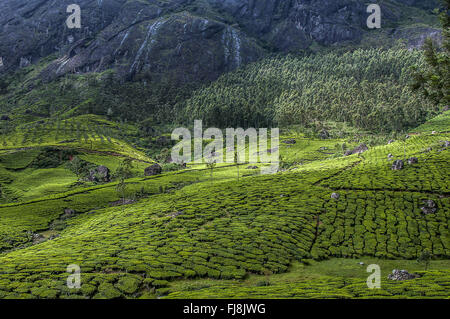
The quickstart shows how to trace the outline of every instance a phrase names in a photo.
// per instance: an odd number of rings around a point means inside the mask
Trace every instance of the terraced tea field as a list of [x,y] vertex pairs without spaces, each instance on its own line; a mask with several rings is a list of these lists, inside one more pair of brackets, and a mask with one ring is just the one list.
[[[79,141],[64,148],[76,150],[83,161],[117,170],[123,157],[132,159],[134,176],[126,180],[128,205],[120,205],[121,195],[116,191],[117,181],[99,184],[80,183],[64,163],[45,169],[32,167],[43,148],[39,144],[28,150],[7,149],[0,156],[0,178],[12,201],[0,205],[0,298],[329,298],[448,298],[450,294],[450,234],[449,149],[443,142],[450,140],[450,134],[431,122],[423,126],[436,130],[435,134],[425,130],[405,140],[372,147],[362,154],[343,156],[341,145],[357,146],[357,142],[344,139],[318,139],[295,136],[296,144],[281,144],[281,157],[290,165],[276,174],[261,175],[241,164],[239,182],[235,165],[223,165],[215,168],[213,174],[203,165],[144,178],[142,171],[154,161],[136,149],[127,154],[127,142],[105,143],[102,153],[92,153]],[[368,274],[358,262],[381,265],[383,272],[381,289],[368,289],[366,282]],[[81,266],[81,289],[68,289],[66,267],[73,264]],[[392,269],[405,269],[418,274],[419,278],[403,281],[387,280]],[[418,164],[405,164],[404,170],[391,170],[393,160],[417,157]],[[433,256],[427,271],[416,260],[426,248]],[[433,200],[435,213],[423,214],[425,200]],[[64,209],[74,210],[77,214],[63,219]],[[43,140],[47,147],[56,147],[58,143]],[[41,234],[45,238],[36,242],[36,234]],[[293,138],[285,135],[281,141]]]

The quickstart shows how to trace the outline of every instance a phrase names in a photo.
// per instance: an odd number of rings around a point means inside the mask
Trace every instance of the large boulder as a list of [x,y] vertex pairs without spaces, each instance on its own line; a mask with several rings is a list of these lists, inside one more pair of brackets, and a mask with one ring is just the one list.
[[162,173],[162,167],[158,164],[156,163],[151,166],[147,167],[145,170],[145,176],[151,176],[158,175]]
[[389,280],[399,281],[408,280],[414,279],[419,277],[420,276],[416,274],[412,274],[405,270],[400,270],[394,269],[393,271],[388,277]]
[[89,173],[88,180],[92,182],[110,182],[110,170],[105,166],[102,165],[90,170]]
[[404,162],[401,160],[396,160],[392,165],[392,170],[402,170],[404,167]]
[[421,206],[422,213],[426,215],[435,213],[437,210],[436,203],[432,200],[424,200],[423,203],[425,204],[422,208]]
[[359,145],[359,146],[352,150],[348,150],[345,152],[345,156],[349,156],[355,154],[360,154],[364,152],[368,151],[368,148],[366,144],[363,143]]

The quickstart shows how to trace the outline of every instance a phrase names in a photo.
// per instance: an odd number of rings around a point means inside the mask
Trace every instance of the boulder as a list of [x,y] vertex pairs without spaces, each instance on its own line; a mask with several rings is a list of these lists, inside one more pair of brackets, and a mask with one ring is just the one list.
[[21,57],[20,59],[20,63],[19,64],[20,68],[24,68],[30,65],[31,63],[30,59],[25,57]]
[[432,135],[436,135],[438,133],[436,131],[432,131]]
[[359,145],[359,146],[352,150],[348,150],[343,154],[346,156],[352,155],[355,154],[359,154],[368,151],[368,148],[366,144],[363,143]]
[[448,105],[443,108],[443,112],[445,112],[449,110],[449,105]]
[[409,165],[416,164],[419,162],[418,158],[416,157],[412,157],[408,159],[408,163]]
[[66,209],[64,209],[64,215],[69,216],[67,217],[72,217],[72,216],[76,215],[76,211],[72,209],[68,208]]
[[319,135],[320,138],[322,139],[326,139],[330,138],[330,135],[328,131],[324,130],[322,130]]
[[392,170],[402,170],[404,167],[404,162],[401,160],[398,160],[394,161],[394,162],[392,166]]
[[105,166],[102,165],[90,170],[89,173],[88,180],[92,182],[110,182],[110,170]]
[[396,141],[392,139],[388,141],[388,144],[390,144]]
[[37,244],[41,243],[45,241],[45,237],[44,236],[40,234],[34,233],[32,236],[32,238],[33,244]]
[[177,211],[179,212],[175,212],[168,215],[170,217],[175,218],[179,216],[185,214],[181,211]]
[[65,214],[61,215],[60,220],[64,220],[75,217],[77,214],[78,213],[74,210],[70,208],[66,208],[65,210],[64,208],[64,213]]
[[392,154],[388,154],[388,159],[390,159],[394,157]]
[[162,167],[158,164],[156,163],[151,166],[147,167],[145,170],[145,176],[151,176],[158,175],[162,173]]
[[443,147],[446,148],[450,146],[450,141],[444,141]]
[[294,139],[289,139],[284,141],[283,142],[283,143],[291,145],[296,144],[296,140]]
[[340,194],[338,193],[332,193],[331,196],[332,199],[334,199],[338,200],[340,198]]
[[425,200],[422,202],[426,205],[423,207],[421,207],[422,213],[426,215],[430,214],[434,214],[437,210],[436,203],[432,200]]
[[414,279],[419,277],[420,276],[416,274],[412,274],[405,270],[400,270],[394,269],[392,273],[388,277],[389,280],[401,281],[406,280]]

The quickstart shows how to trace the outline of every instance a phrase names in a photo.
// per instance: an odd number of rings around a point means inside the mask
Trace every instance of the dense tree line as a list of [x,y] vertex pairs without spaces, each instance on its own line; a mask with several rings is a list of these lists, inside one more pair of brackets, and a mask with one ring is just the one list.
[[203,119],[209,125],[226,126],[261,127],[275,125],[298,124],[308,125],[317,120],[345,121],[354,126],[364,129],[382,131],[396,131],[415,126],[424,121],[429,114],[436,108],[419,94],[413,92],[409,86],[413,73],[412,66],[422,67],[424,63],[422,52],[397,48],[386,50],[378,49],[358,50],[343,54],[331,53],[305,57],[290,56],[270,58],[225,75],[211,85],[196,91],[185,103],[185,117],[191,121],[195,119]]

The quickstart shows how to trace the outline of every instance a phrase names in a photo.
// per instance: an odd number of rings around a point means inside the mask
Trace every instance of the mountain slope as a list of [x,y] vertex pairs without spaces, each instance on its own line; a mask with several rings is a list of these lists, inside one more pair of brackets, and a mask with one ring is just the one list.
[[[45,82],[70,72],[92,72],[115,68],[123,79],[133,79],[138,75],[156,79],[166,76],[174,80],[182,82],[213,80],[222,73],[256,60],[271,51],[298,52],[315,45],[327,46],[349,42],[358,43],[368,31],[365,22],[367,15],[364,2],[350,0],[290,1],[269,0],[259,1],[240,0],[236,1],[197,0],[145,1],[128,1],[122,0],[104,1],[78,0],[82,10],[82,29],[68,29],[65,23],[67,6],[74,1],[35,0],[24,2],[13,0],[4,0],[0,5],[0,53],[4,66],[0,68],[3,73],[34,63],[45,57],[53,55],[51,64],[39,75]],[[422,28],[434,20],[429,13],[419,8],[422,4],[410,1],[389,1],[381,3],[385,28],[391,35],[400,26],[406,26],[412,23],[404,20],[410,14],[414,14],[416,23],[423,21]],[[433,28],[423,30],[417,37],[422,37],[424,32],[433,32]],[[385,29],[369,32],[384,33]],[[410,36],[404,32],[398,36]]]

